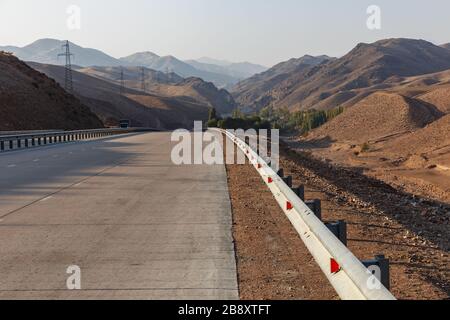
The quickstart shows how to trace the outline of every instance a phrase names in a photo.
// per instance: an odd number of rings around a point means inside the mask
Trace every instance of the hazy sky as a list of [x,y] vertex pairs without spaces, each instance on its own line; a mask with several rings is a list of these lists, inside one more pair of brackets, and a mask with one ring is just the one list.
[[[0,0],[0,45],[26,45],[40,38],[68,39],[82,46],[96,48],[118,58],[138,51],[152,51],[160,55],[172,54],[182,59],[188,59],[206,56],[234,61],[249,61],[269,66],[284,60],[306,54],[326,54],[334,56],[343,55],[359,42],[372,42],[381,38],[394,37],[422,38],[438,44],[450,42],[450,0],[338,0],[131,0],[125,1],[111,0]],[[381,30],[369,30],[366,25],[368,6],[374,4],[381,8]],[[81,7],[81,30],[70,30],[67,26],[67,7],[72,4]]]

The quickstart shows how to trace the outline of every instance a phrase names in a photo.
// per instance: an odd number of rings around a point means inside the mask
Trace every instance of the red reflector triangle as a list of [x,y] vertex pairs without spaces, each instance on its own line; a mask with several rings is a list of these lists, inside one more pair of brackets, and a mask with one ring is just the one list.
[[293,207],[292,203],[288,201],[286,206],[287,210],[292,210],[293,208]]
[[273,180],[270,176],[268,179],[268,183],[272,183],[273,181]]
[[258,169],[261,169],[262,167],[262,165],[260,164],[258,164]]
[[331,258],[331,263],[330,265],[331,269],[331,273],[333,274],[338,273],[341,269],[340,265],[338,263],[335,259]]

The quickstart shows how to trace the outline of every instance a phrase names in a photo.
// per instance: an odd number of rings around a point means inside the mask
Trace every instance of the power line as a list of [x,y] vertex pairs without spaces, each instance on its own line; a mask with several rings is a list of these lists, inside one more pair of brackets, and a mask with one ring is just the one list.
[[73,56],[74,55],[70,53],[70,45],[68,39],[65,44],[61,47],[66,50],[65,51],[64,53],[58,54],[58,57],[63,56],[65,57],[65,90],[70,93],[73,93],[73,82],[72,73],[71,56]]

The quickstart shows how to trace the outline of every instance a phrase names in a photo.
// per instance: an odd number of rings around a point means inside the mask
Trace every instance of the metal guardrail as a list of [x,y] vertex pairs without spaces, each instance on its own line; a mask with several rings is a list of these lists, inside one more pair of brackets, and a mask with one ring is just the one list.
[[296,230],[319,266],[342,300],[395,300],[394,296],[381,283],[330,230],[266,162],[240,138],[225,130],[219,130],[224,133],[239,147],[262,177],[277,201]]
[[113,135],[130,133],[152,131],[157,131],[157,130],[146,128],[112,128],[108,129],[93,129],[87,130],[65,131],[37,132],[29,133],[25,132],[12,134],[0,135],[0,152],[10,150],[14,150],[53,144],[60,143],[91,139],[109,136]]

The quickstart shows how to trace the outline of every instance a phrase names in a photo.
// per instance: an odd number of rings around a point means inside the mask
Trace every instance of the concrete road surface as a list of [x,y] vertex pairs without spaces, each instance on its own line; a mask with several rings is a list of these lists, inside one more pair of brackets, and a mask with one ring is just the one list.
[[[56,145],[28,150],[0,153],[0,299],[238,299],[235,256],[231,228],[231,213],[225,167],[220,165],[174,166],[170,158],[171,146],[169,133],[149,133],[106,138],[94,141]],[[81,290],[68,290],[66,282],[70,274],[66,273],[68,266],[77,265],[81,271]]]

